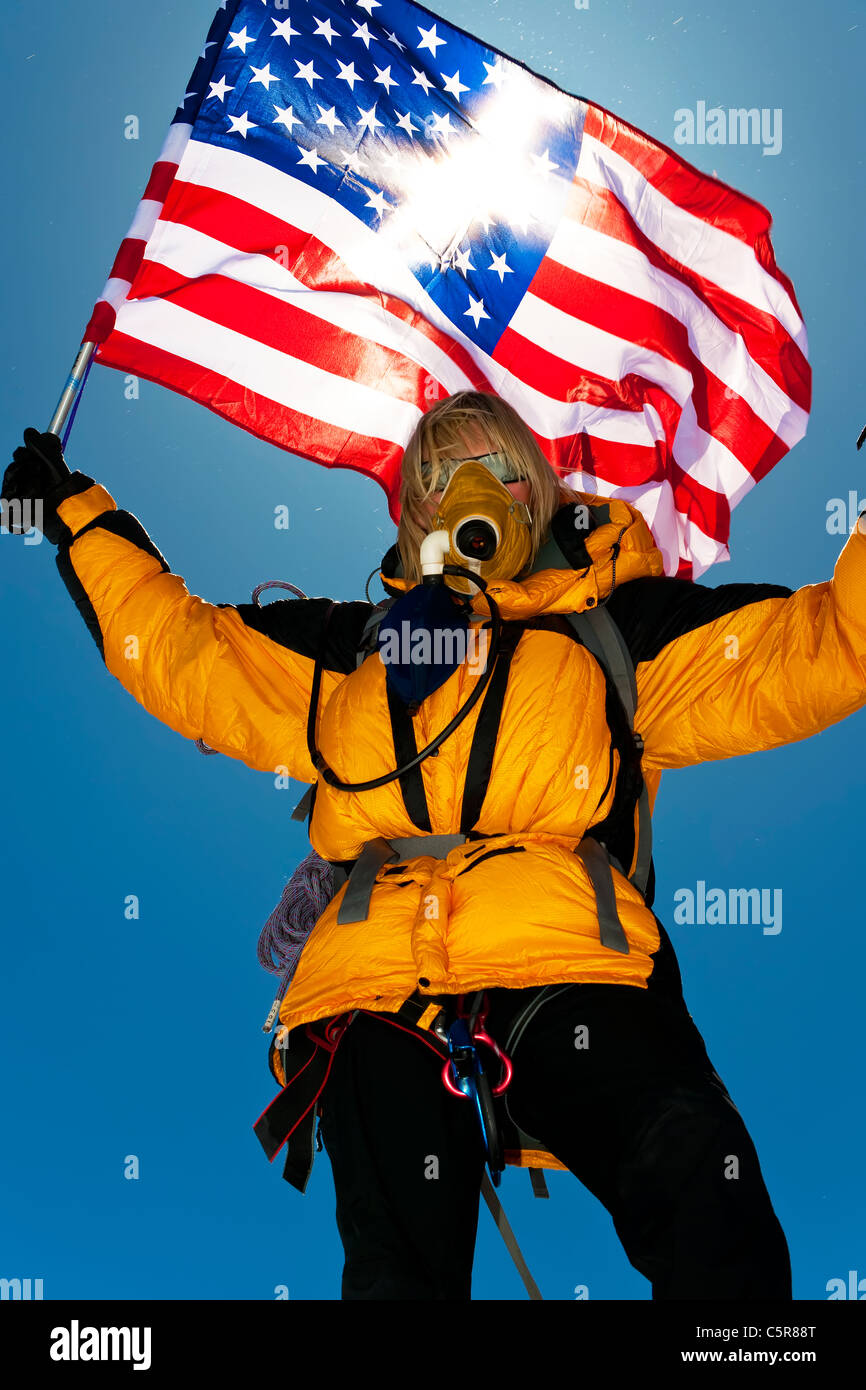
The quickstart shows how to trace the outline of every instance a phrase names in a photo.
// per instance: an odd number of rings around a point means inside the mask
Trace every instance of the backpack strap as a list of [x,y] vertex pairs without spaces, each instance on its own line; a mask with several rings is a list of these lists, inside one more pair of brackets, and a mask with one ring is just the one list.
[[[583,644],[609,672],[626,713],[639,759],[644,747],[642,737],[633,729],[637,703],[637,690],[634,666],[627,646],[618,627],[604,607],[584,612],[568,614],[567,618]],[[643,896],[646,890],[652,857],[652,825],[647,787],[643,776],[637,804],[638,822],[638,843],[636,864],[630,880]]]
[[[616,623],[603,606],[565,615],[580,643],[588,649],[612,680],[627,717],[639,762],[644,746],[641,736],[633,729],[637,706],[637,690],[634,666],[628,647]],[[642,776],[641,787],[637,800],[637,853],[634,871],[628,878],[643,896],[647,888],[652,860],[652,829],[648,790]],[[533,572],[547,568],[569,569],[573,567],[556,540],[551,529],[533,565]],[[604,503],[588,506],[593,526],[609,521],[609,505]],[[594,861],[593,868],[597,879],[602,867]],[[624,868],[614,859],[615,867],[624,872]],[[611,920],[612,937],[617,935]],[[608,896],[603,893],[601,902]]]
[[366,658],[376,647],[379,627],[384,617],[390,608],[397,600],[397,596],[390,597],[376,605],[365,623],[358,646],[356,657],[356,669],[360,667]]

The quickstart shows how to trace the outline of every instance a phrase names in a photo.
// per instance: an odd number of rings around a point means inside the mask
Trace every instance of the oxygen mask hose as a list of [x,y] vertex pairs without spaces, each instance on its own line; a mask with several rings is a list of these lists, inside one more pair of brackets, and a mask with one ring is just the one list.
[[[313,763],[323,780],[336,789],[354,792],[376,789],[402,776],[435,752],[468,715],[481,697],[491,678],[500,647],[501,621],[498,605],[487,592],[486,581],[470,570],[458,565],[444,564],[444,557],[450,549],[450,538],[447,532],[434,532],[427,536],[422,546],[423,584],[443,584],[445,574],[460,576],[476,585],[484,594],[490,610],[491,636],[484,672],[465,704],[443,730],[409,762],[380,777],[359,783],[346,783],[341,781],[325,762],[320,752],[313,749]],[[441,550],[443,535],[445,540],[445,551]]]

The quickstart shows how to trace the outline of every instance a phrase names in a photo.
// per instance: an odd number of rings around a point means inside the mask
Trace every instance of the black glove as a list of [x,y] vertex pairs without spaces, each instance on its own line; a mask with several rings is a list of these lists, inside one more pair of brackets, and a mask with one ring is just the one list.
[[30,524],[23,526],[13,525],[11,512],[7,520],[8,529],[14,534],[23,534],[34,525],[54,544],[58,544],[66,528],[56,515],[56,506],[62,501],[72,474],[64,458],[60,437],[51,433],[40,433],[33,426],[24,430],[24,446],[16,449],[11,463],[5,473],[0,501],[22,503],[21,520]]

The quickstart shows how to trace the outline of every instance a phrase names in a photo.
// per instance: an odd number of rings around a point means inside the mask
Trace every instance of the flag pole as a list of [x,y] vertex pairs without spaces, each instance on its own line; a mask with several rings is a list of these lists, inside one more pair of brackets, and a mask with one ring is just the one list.
[[[48,426],[48,432],[60,436],[64,426],[76,402],[90,366],[97,344],[93,341],[85,341],[80,346],[65,386]],[[61,440],[64,447],[72,422],[70,418],[66,436]]]

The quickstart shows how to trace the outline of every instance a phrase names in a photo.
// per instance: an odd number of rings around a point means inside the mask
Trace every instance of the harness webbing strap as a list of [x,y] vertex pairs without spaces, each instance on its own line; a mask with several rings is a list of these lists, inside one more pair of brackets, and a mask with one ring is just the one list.
[[[325,1040],[324,1031],[331,1020],[324,1019],[294,1029],[288,1040],[290,1044],[282,1053],[285,1082],[283,1088],[252,1127],[270,1162],[286,1143],[286,1155],[283,1178],[298,1190],[304,1192],[312,1169],[315,1149],[314,1138],[317,1102],[328,1078],[337,1046]],[[350,1022],[352,1015],[343,1015],[343,1021]],[[271,1058],[276,1045],[272,1039]]]
[[[569,615],[568,619],[582,642],[610,672],[627,715],[639,752],[643,751],[643,741],[633,729],[637,705],[637,686],[633,664],[620,630],[603,608]],[[643,781],[637,807],[638,822],[637,833],[637,860],[630,880],[643,895],[647,886],[652,856],[652,826],[647,785]]]
[[373,886],[379,870],[386,864],[397,859],[397,853],[389,842],[381,836],[366,843],[349,876],[348,883],[337,916],[337,924],[349,924],[367,920]]
[[586,836],[574,851],[583,862],[587,870],[595,893],[601,942],[605,947],[623,953],[629,953],[630,949],[624,930],[618,916],[615,893],[607,850],[591,836]]
[[427,835],[389,840],[379,837],[366,843],[349,875],[349,881],[337,915],[337,924],[348,924],[367,920],[373,887],[378,873],[385,864],[409,859],[424,854],[441,860],[453,849],[466,842],[467,836],[463,834]]
[[549,1192],[547,1187],[543,1169],[530,1168],[529,1170],[533,1195],[536,1197],[549,1199]]
[[[314,1023],[296,1027],[290,1036],[290,1045],[283,1054],[287,1083],[255,1124],[254,1130],[270,1162],[286,1142],[288,1148],[282,1177],[300,1192],[305,1192],[314,1163],[316,1147],[315,1136],[317,1104],[327,1081],[344,1028],[333,1042],[328,1042],[326,1032],[332,1020],[322,1019]],[[486,1171],[482,1175],[481,1191],[531,1300],[542,1299]],[[372,1014],[391,1024],[402,1018],[413,1030],[431,1007],[431,999],[416,993],[402,1004],[396,1016]],[[417,1038],[439,1055],[448,1057],[448,1047],[434,1034],[416,1034]],[[529,1169],[535,1196],[549,1196],[542,1170]],[[356,1011],[340,1018],[348,1027],[357,1015]]]
[[516,1239],[493,1187],[486,1169],[482,1177],[481,1190],[489,1209],[516,1266],[531,1300],[542,1300],[542,1295],[529,1270],[523,1257]]

